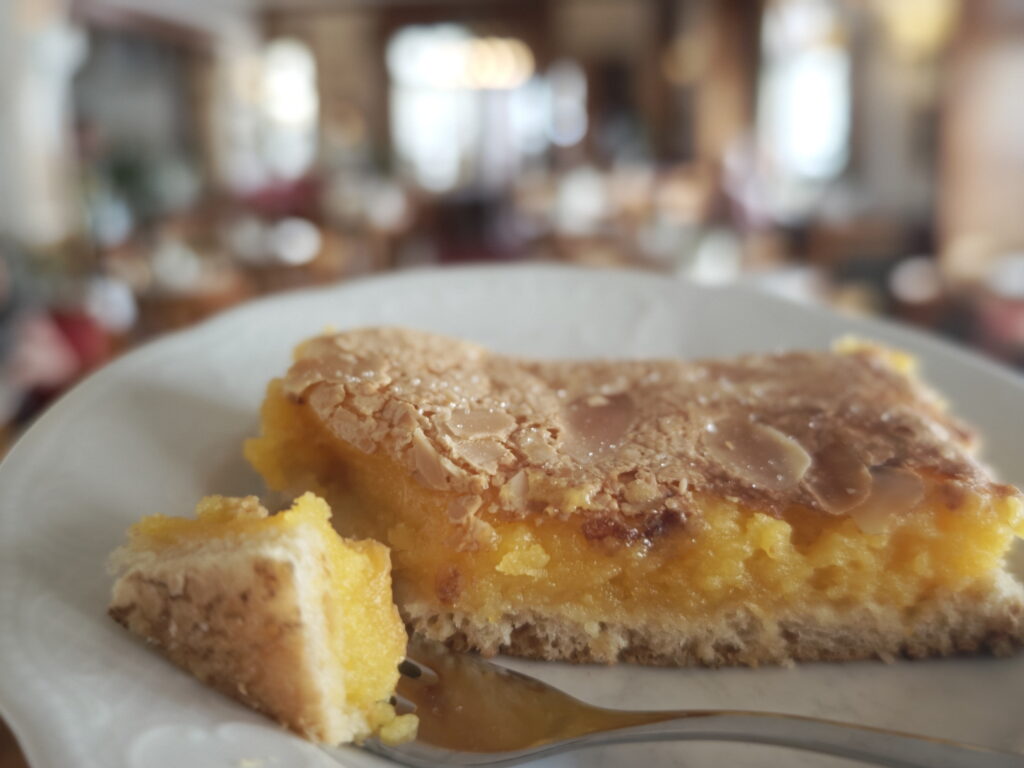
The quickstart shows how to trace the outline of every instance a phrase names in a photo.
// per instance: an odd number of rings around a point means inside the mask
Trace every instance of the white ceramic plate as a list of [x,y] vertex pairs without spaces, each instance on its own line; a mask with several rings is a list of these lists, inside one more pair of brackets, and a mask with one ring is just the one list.
[[[921,357],[927,376],[949,396],[956,411],[977,425],[987,440],[986,456],[1006,481],[1024,482],[1024,452],[1021,447],[1024,382],[1008,371],[908,330],[838,316],[742,290],[699,287],[640,274],[522,266],[408,273],[259,301],[132,353],[87,380],[45,414],[0,467],[0,706],[36,768],[221,768],[335,765],[325,754],[192,680],[118,627],[103,614],[110,585],[103,563],[131,523],[145,513],[187,514],[201,494],[262,492],[262,484],[240,457],[240,442],[257,428],[257,408],[267,379],[285,370],[293,344],[327,326],[399,324],[470,338],[505,352],[542,356],[707,356],[790,347],[820,347],[849,331],[903,346]],[[585,699],[615,707],[758,708],[830,717],[1009,748],[1024,747],[1019,701],[1024,682],[1024,659],[805,665],[793,670],[675,670],[512,663]],[[849,763],[766,747],[685,744],[616,747],[543,760],[549,766],[671,765],[685,761],[686,766],[840,765]],[[355,749],[339,753],[349,767],[384,764]]]

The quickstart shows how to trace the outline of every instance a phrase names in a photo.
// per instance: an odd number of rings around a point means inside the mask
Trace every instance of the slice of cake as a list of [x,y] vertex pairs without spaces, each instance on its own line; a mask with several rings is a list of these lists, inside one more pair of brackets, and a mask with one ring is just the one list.
[[113,554],[110,566],[118,575],[108,613],[123,626],[159,647],[171,660],[211,686],[268,715],[306,738],[331,745],[363,738],[378,730],[384,739],[399,740],[416,726],[413,716],[397,717],[388,702],[399,676],[398,666],[405,653],[407,636],[391,596],[389,551],[376,541],[343,541],[330,526],[331,511],[323,500],[306,493],[289,510],[270,516],[255,498],[206,497],[198,505],[195,519],[151,516],[131,527],[128,543]]
[[392,547],[397,602],[417,633],[463,648],[549,659],[710,665],[1010,651],[1022,642],[1024,593],[1003,565],[1010,546],[1024,530],[1024,514],[1017,490],[996,483],[972,455],[972,436],[916,377],[910,357],[876,347],[851,343],[831,352],[793,352],[710,361],[529,361],[496,355],[477,345],[421,332],[383,328],[326,335],[301,344],[288,374],[270,384],[262,412],[262,436],[247,443],[246,455],[274,490],[315,489],[340,511],[335,523],[343,533],[376,538]]

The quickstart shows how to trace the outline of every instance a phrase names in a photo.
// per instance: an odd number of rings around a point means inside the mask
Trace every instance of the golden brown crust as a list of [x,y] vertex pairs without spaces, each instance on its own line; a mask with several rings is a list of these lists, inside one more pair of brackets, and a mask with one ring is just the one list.
[[322,669],[312,650],[316,632],[307,625],[293,565],[285,560],[244,553],[217,552],[210,557],[142,559],[139,567],[129,568],[115,584],[108,614],[124,627],[159,648],[172,662],[195,675],[198,679],[245,704],[267,714],[307,738],[328,744],[350,739],[359,723],[349,722],[341,712],[334,712],[325,689],[335,683],[331,669]]
[[312,531],[298,531],[286,544],[275,543],[271,537],[235,542],[213,542],[158,552],[124,546],[111,560],[118,571],[109,609],[114,620],[164,653],[172,662],[209,685],[267,715],[309,739],[334,745],[369,732],[365,715],[345,706],[345,675],[329,652],[320,574],[316,569],[325,567],[321,541]]
[[659,666],[716,666],[783,664],[799,661],[846,661],[879,658],[886,660],[985,653],[1005,656],[1024,646],[1024,593],[1017,583],[1003,573],[996,580],[956,594],[940,596],[915,608],[913,618],[889,606],[867,605],[840,611],[827,608],[811,613],[765,617],[743,607],[712,620],[665,618],[660,624],[642,623],[586,625],[562,617],[535,612],[486,621],[464,613],[444,612],[422,604],[406,605],[406,618],[416,635],[442,642],[457,650],[476,650],[488,655],[503,653],[532,659],[593,663],[633,662]]
[[384,452],[404,466],[424,487],[456,494],[452,518],[470,519],[483,498],[495,500],[504,515],[514,517],[540,512],[581,518],[591,537],[645,538],[699,511],[699,493],[737,499],[769,513],[797,505],[829,514],[845,514],[865,503],[881,485],[912,497],[921,480],[939,480],[950,486],[993,488],[985,470],[972,457],[968,430],[945,413],[937,398],[915,380],[894,370],[883,353],[866,348],[853,353],[799,352],[747,356],[728,361],[536,362],[499,356],[471,343],[404,329],[374,328],[323,336],[303,344],[283,384],[289,396],[303,403],[333,435],[365,452]]

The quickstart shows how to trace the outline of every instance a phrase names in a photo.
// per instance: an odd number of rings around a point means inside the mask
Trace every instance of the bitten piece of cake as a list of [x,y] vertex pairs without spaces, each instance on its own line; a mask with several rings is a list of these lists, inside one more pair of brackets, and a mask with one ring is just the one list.
[[256,498],[207,497],[198,504],[195,519],[154,516],[145,518],[129,529],[129,542],[114,553],[109,565],[117,577],[108,613],[119,623],[156,646],[176,664],[226,694],[266,714],[310,740],[331,745],[361,739],[377,732],[383,740],[401,741],[415,730],[415,716],[396,716],[390,701],[408,639],[391,595],[390,557],[387,548],[377,542],[342,540],[331,527],[329,505],[310,493],[297,498],[292,508],[271,516]]

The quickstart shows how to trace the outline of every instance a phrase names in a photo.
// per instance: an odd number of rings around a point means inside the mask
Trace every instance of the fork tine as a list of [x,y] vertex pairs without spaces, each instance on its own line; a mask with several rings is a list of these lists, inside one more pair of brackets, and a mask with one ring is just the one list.
[[398,669],[401,675],[408,679],[417,681],[427,685],[433,685],[439,683],[439,678],[435,671],[426,665],[410,658],[406,658],[399,664]]
[[390,702],[395,709],[396,713],[400,715],[417,712],[417,708],[416,704],[400,694],[396,694],[391,697]]

